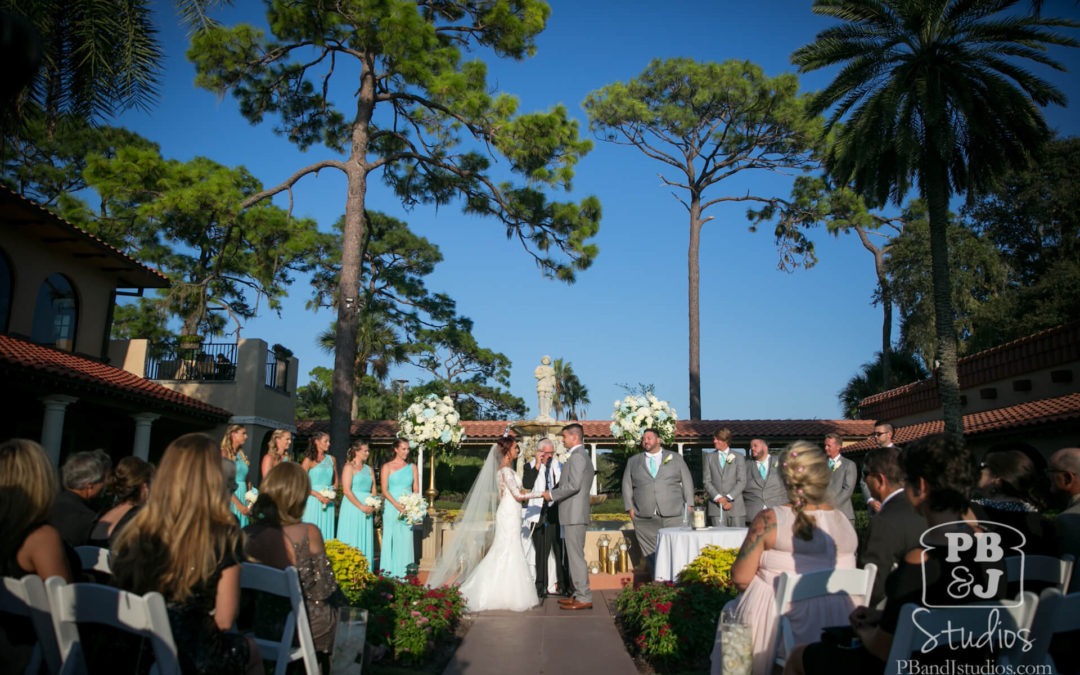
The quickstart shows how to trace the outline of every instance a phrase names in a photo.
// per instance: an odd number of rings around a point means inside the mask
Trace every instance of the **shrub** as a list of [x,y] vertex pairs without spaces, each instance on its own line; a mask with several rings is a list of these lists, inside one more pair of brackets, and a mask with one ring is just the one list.
[[375,646],[386,645],[392,652],[395,661],[402,664],[422,663],[430,659],[439,642],[452,639],[465,608],[465,602],[456,586],[433,589],[423,586],[414,576],[403,582],[394,578],[378,576],[364,586],[356,604],[369,610],[368,641]]
[[697,558],[680,572],[678,576],[678,582],[701,582],[717,584],[726,587],[732,588],[731,573],[731,568],[738,554],[738,549],[724,549],[717,546],[710,545],[703,548]]
[[378,578],[370,570],[369,562],[359,550],[335,539],[325,541],[326,554],[332,566],[334,574],[338,584],[350,605],[357,606],[363,587]]

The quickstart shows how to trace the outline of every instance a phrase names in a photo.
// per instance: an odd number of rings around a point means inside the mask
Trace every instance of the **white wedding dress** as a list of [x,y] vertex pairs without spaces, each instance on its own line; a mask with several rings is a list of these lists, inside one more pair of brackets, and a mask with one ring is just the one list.
[[470,611],[499,610],[524,611],[537,605],[539,601],[522,548],[521,536],[522,509],[519,501],[514,498],[526,495],[517,477],[509,467],[502,467],[497,474],[499,501],[495,517],[495,533],[491,547],[481,561],[461,585],[460,589]]

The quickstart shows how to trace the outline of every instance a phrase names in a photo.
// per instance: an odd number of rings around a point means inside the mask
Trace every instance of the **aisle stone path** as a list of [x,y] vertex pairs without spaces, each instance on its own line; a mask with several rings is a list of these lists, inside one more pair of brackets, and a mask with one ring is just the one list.
[[593,609],[573,611],[560,610],[556,597],[549,597],[540,606],[526,612],[492,611],[475,614],[473,624],[442,675],[576,675],[637,675],[637,669],[624,647],[613,621],[614,603],[618,590],[593,590]]

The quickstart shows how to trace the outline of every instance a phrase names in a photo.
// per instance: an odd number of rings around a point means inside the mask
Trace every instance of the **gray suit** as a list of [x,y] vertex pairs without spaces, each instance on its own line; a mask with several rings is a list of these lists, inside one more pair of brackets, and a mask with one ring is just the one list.
[[564,545],[571,581],[574,587],[574,597],[578,602],[588,603],[592,602],[588,573],[584,552],[586,527],[589,521],[590,503],[590,489],[595,471],[590,458],[583,445],[577,445],[572,450],[567,460],[563,465],[559,482],[549,495],[558,505],[559,520],[563,528]]
[[840,463],[831,473],[829,488],[833,505],[845,515],[854,526],[855,517],[851,501],[855,488],[858,483],[858,469],[853,461],[838,455],[836,460]]
[[693,505],[693,483],[688,467],[680,454],[662,448],[655,478],[650,474],[646,453],[639,453],[629,459],[625,468],[622,481],[622,492],[624,508],[634,510],[633,524],[636,538],[644,556],[650,560],[655,553],[658,530],[662,527],[672,527],[682,524],[688,504]]
[[[707,512],[712,524],[730,527],[742,527],[746,519],[743,493],[746,483],[745,457],[729,450],[726,454],[730,454],[732,459],[724,461],[724,467],[720,465],[720,451],[706,454],[704,473],[704,487],[708,501]],[[731,497],[733,507],[726,511],[715,501],[718,496]]]
[[885,595],[885,580],[895,565],[899,565],[909,551],[920,547],[919,539],[928,526],[925,519],[917,514],[904,493],[892,495],[882,507],[880,512],[870,521],[868,534],[862,543],[858,558],[859,567],[863,567],[868,563],[874,563],[878,569],[871,598],[867,601],[867,606],[875,608]]
[[746,483],[743,494],[747,526],[758,513],[765,508],[770,508],[790,502],[786,488],[779,473],[778,458],[771,454],[767,459],[768,471],[765,479],[761,478],[756,462],[749,458],[745,461],[746,471]]

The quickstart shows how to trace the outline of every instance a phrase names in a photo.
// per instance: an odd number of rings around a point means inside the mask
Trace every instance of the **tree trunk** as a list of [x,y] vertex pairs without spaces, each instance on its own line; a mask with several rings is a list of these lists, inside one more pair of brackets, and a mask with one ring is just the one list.
[[934,157],[924,158],[921,173],[923,194],[927,202],[929,219],[935,326],[937,342],[938,378],[938,388],[946,433],[963,434],[962,412],[960,406],[957,366],[957,345],[952,304],[952,290],[948,258],[948,247],[947,236],[949,191],[944,161]]
[[891,334],[893,311],[891,293],[885,271],[883,258],[884,252],[879,249],[875,254],[875,266],[880,290],[883,315],[882,336],[882,379],[883,391],[887,391],[892,388],[891,367]]
[[350,440],[352,402],[355,385],[355,362],[357,350],[359,301],[359,280],[361,268],[361,251],[365,230],[365,206],[367,170],[366,155],[369,138],[369,126],[374,104],[374,82],[370,65],[366,57],[357,106],[357,115],[353,128],[351,150],[346,173],[348,182],[346,206],[343,231],[340,283],[337,300],[338,312],[336,327],[334,371],[332,377],[332,397],[330,419],[331,452],[342,465]]
[[690,420],[701,420],[700,352],[699,286],[700,282],[699,263],[700,234],[702,225],[701,216],[700,195],[692,192],[690,208],[690,231],[688,255],[689,372],[689,392]]

